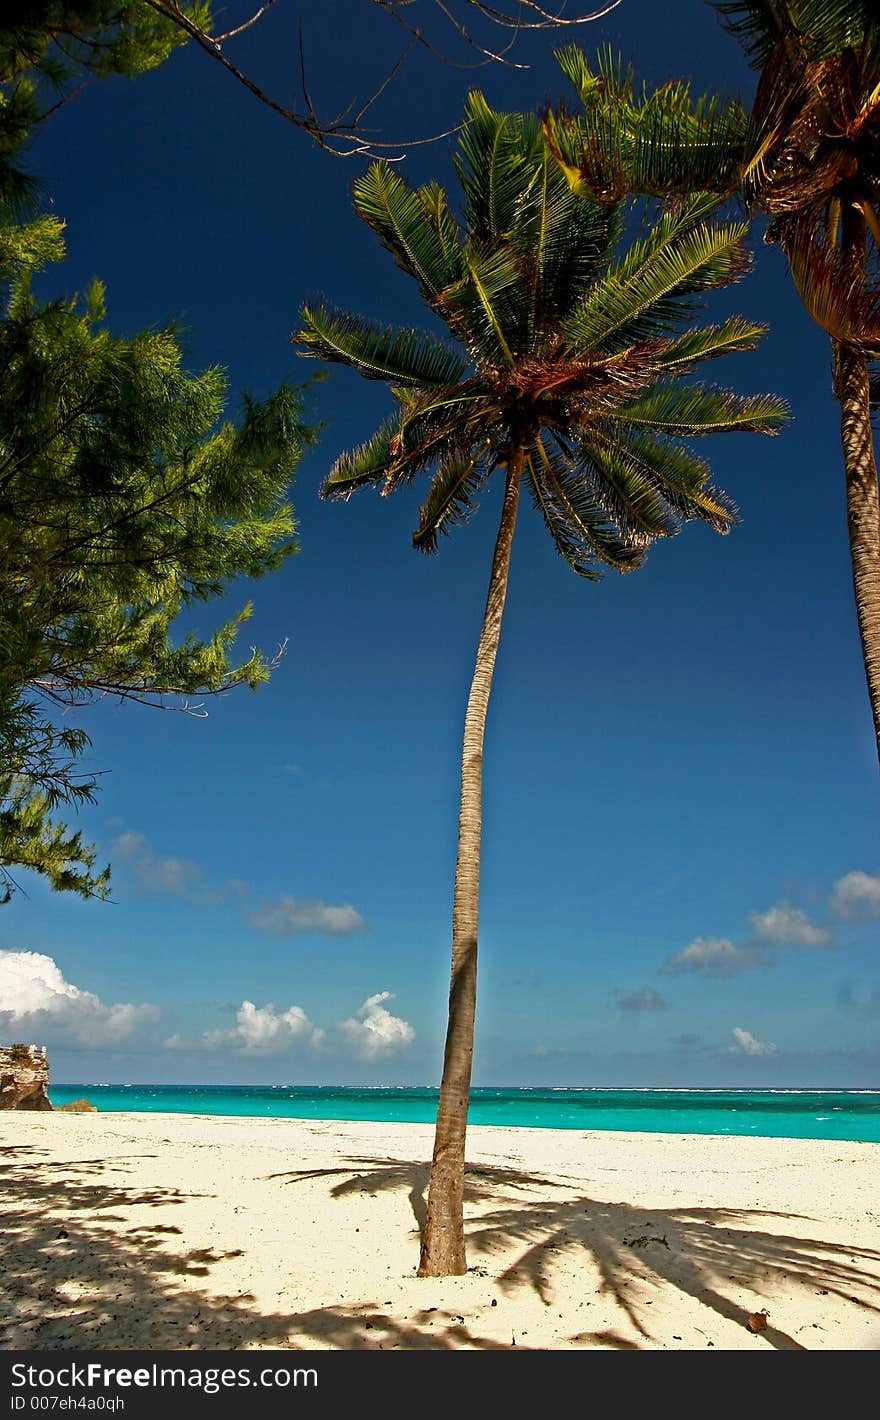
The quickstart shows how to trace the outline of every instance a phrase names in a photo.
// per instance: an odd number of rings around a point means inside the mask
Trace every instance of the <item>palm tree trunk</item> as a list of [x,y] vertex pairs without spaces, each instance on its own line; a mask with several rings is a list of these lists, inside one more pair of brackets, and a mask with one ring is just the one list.
[[841,437],[845,464],[847,516],[855,600],[867,683],[873,717],[878,755],[880,759],[880,501],[878,497],[878,479],[870,416],[869,379],[865,357],[845,343],[834,341],[836,395],[841,405]]
[[465,1143],[472,1066],[476,993],[481,831],[482,823],[482,766],[485,725],[504,608],[524,453],[517,445],[509,457],[502,515],[494,552],[486,604],[464,723],[458,846],[454,893],[452,958],[448,1024],[425,1226],[419,1269],[419,1276],[445,1276],[466,1272],[463,1214]]

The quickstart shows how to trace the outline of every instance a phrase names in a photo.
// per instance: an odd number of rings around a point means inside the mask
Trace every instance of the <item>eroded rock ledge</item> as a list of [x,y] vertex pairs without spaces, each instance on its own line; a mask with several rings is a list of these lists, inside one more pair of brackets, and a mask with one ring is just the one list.
[[0,1048],[0,1110],[50,1111],[53,1107],[48,1097],[49,1069],[45,1047],[13,1045]]

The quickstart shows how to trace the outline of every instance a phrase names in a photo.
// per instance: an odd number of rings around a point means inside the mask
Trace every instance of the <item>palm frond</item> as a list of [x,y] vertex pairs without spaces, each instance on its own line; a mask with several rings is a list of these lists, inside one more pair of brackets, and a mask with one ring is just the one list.
[[653,250],[647,242],[607,274],[582,301],[561,329],[568,348],[585,351],[599,347],[617,349],[636,340],[656,338],[668,332],[693,306],[682,299],[699,292],[717,288],[738,279],[750,266],[750,255],[742,242],[748,229],[745,223],[710,225],[703,223],[694,230],[671,231],[665,240],[654,239]]
[[545,116],[544,131],[551,153],[562,168],[574,192],[601,202],[617,203],[631,194],[626,171],[627,128],[631,120],[634,72],[631,66],[625,68],[621,56],[606,45],[598,51],[595,71],[578,45],[571,44],[555,51],[555,58],[580,97],[584,115],[570,116],[564,108],[557,111],[549,109]]
[[777,0],[710,0],[714,7],[721,16],[725,28],[739,41],[752,65],[758,67],[763,64],[781,38],[786,20],[785,12]]
[[307,304],[302,307],[303,326],[294,338],[304,349],[303,353],[356,368],[366,378],[390,381],[407,386],[448,386],[462,378],[467,365],[459,354],[430,334],[410,328],[396,329],[383,327],[351,314],[330,309],[323,305]]
[[689,330],[676,340],[670,341],[656,353],[657,364],[665,371],[676,371],[684,370],[706,359],[716,358],[731,353],[753,349],[767,329],[765,324],[747,321],[738,316],[732,316],[720,324]]
[[451,240],[448,227],[442,227],[432,218],[431,195],[411,189],[387,163],[375,162],[353,184],[354,209],[373,229],[401,267],[417,280],[428,300],[432,302],[445,287],[459,279],[458,254]]
[[840,249],[829,241],[826,232],[808,219],[792,218],[776,225],[787,258],[797,292],[810,315],[832,338],[846,342],[865,353],[880,352],[880,282],[866,279],[865,273],[851,268]]
[[639,270],[648,260],[675,246],[686,236],[704,228],[714,220],[719,209],[719,195],[711,191],[690,192],[666,205],[654,216],[646,236],[631,241],[618,264],[620,271],[628,275]]
[[585,579],[591,581],[601,581],[601,573],[596,569],[591,560],[594,556],[593,547],[572,526],[564,507],[545,478],[536,474],[537,453],[532,453],[526,459],[524,468],[533,505],[540,512],[557,551],[572,570]]
[[875,16],[873,10],[874,0],[711,0],[726,27],[740,42],[754,67],[762,66],[778,44],[807,58],[820,59],[861,43],[866,27]]
[[404,405],[398,414],[392,416],[363,444],[339,456],[321,487],[322,498],[347,499],[351,493],[369,485],[381,486],[382,493],[387,494],[412,481],[425,470],[456,456],[473,442],[478,434],[485,443],[486,429],[493,434],[494,426],[491,421],[474,414],[469,420],[454,399],[440,399],[427,410]]
[[623,441],[604,437],[600,429],[593,428],[578,449],[583,459],[587,457],[597,471],[596,494],[617,528],[628,536],[647,541],[672,535],[678,528],[678,520],[664,497],[655,474],[647,465],[634,458]]
[[464,193],[467,228],[472,237],[490,244],[509,235],[514,227],[517,208],[536,179],[542,153],[540,126],[537,119],[530,115],[501,113],[493,111],[482,94],[473,90],[468,97],[463,128],[454,160]]
[[436,553],[439,535],[448,533],[468,520],[475,508],[475,496],[485,480],[490,469],[486,462],[487,444],[485,440],[477,451],[450,457],[441,464],[430,485],[426,498],[419,508],[419,524],[412,536],[413,547],[428,554]]
[[519,243],[527,260],[528,274],[525,279],[530,291],[530,321],[536,346],[545,332],[557,330],[560,320],[569,314],[591,288],[607,263],[621,224],[620,209],[614,205],[599,203],[574,195],[555,163],[545,153],[536,187],[531,219],[524,227]]
[[624,572],[639,566],[644,559],[647,540],[622,537],[612,518],[596,495],[594,470],[580,463],[568,445],[545,432],[538,439],[529,454],[527,466],[533,499],[560,554],[578,574],[590,580],[598,580],[602,573],[595,565],[597,561]]
[[727,533],[739,517],[734,503],[724,494],[712,486],[708,464],[684,445],[673,440],[657,438],[646,432],[631,432],[625,435],[616,427],[613,437],[630,459],[657,481],[665,501],[678,517],[684,521],[699,519],[720,534]]
[[468,242],[466,250],[466,276],[443,294],[443,308],[462,336],[473,359],[489,365],[512,365],[515,351],[520,348],[523,330],[528,318],[528,308],[522,284],[522,264],[516,253],[507,246],[493,248],[480,243]]
[[591,103],[601,96],[610,106],[623,105],[630,99],[633,90],[634,72],[631,66],[624,67],[623,58],[608,45],[601,47],[598,52],[595,71],[591,66],[585,54],[577,44],[573,43],[554,50],[554,55],[563,72],[577,92],[582,101]]
[[702,95],[692,104],[688,85],[673,81],[646,95],[635,110],[629,134],[628,165],[631,191],[650,196],[659,196],[697,190],[726,194],[735,192],[746,150],[747,116],[737,101],[724,101],[713,95]]
[[636,97],[633,70],[624,68],[623,61],[609,50],[599,51],[594,72],[582,51],[574,45],[556,51],[557,60],[581,98],[583,113],[572,118],[562,110],[546,114],[544,128],[549,147],[575,192],[602,201],[616,201],[631,194],[660,196],[702,189],[725,195],[736,190],[746,137],[747,118],[740,104],[705,94],[693,101],[688,83],[670,80],[651,92],[645,85]]
[[738,396],[731,391],[696,385],[680,385],[670,382],[660,382],[634,399],[620,405],[613,418],[626,425],[645,426],[667,434],[685,437],[736,431],[776,434],[790,416],[786,401],[771,395]]
[[[747,139],[747,156],[742,168],[743,192],[750,205],[755,205],[772,185],[774,170],[778,165],[781,152],[809,106],[810,94],[810,67],[806,62],[796,63],[784,42],[778,42],[764,60],[753,103]],[[782,167],[790,169],[786,175],[790,183],[792,165],[785,159]]]
[[392,492],[427,469],[489,441],[503,442],[506,435],[504,412],[496,391],[475,378],[444,388],[393,388],[400,407],[394,442],[396,455],[393,467],[389,470],[384,491]]
[[365,443],[339,455],[321,486],[321,497],[325,499],[346,499],[355,491],[361,488],[385,482],[395,459],[395,442],[398,437],[398,420],[393,417],[384,422]]
[[427,468],[464,453],[493,439],[500,443],[504,437],[503,413],[495,400],[480,389],[463,385],[443,391],[428,391],[422,396],[403,401],[398,431],[399,458],[388,477],[387,491],[392,491]]
[[450,210],[446,193],[437,182],[431,181],[416,189],[415,194],[424,220],[436,245],[439,258],[436,268],[446,276],[447,284],[459,279],[463,273],[465,264],[463,240],[458,224]]

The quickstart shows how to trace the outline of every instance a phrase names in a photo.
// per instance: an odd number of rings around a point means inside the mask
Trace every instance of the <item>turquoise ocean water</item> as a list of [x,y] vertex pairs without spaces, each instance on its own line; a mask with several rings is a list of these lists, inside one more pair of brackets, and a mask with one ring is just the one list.
[[[655,1090],[512,1088],[473,1090],[469,1118],[471,1123],[522,1127],[674,1133],[750,1135],[880,1142],[880,1090]],[[57,1106],[84,1095],[102,1111],[168,1112],[236,1116],[434,1123],[437,1091],[429,1088],[401,1088],[169,1086],[75,1084],[51,1086],[50,1097]]]

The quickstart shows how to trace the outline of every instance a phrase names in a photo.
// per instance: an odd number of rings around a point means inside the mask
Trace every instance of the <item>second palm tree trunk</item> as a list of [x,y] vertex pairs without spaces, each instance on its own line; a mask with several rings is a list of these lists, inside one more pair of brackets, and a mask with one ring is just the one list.
[[458,846],[454,894],[452,960],[448,1023],[425,1227],[418,1275],[439,1276],[464,1273],[467,1269],[463,1223],[463,1203],[466,1129],[472,1067],[476,994],[482,812],[482,762],[486,718],[501,628],[524,455],[521,446],[510,449],[502,514],[493,557],[488,593],[464,723]]
[[834,342],[836,392],[841,408],[841,431],[846,477],[847,517],[856,608],[878,753],[880,758],[880,507],[877,472],[870,415],[870,395],[867,365],[864,355],[841,342]]

